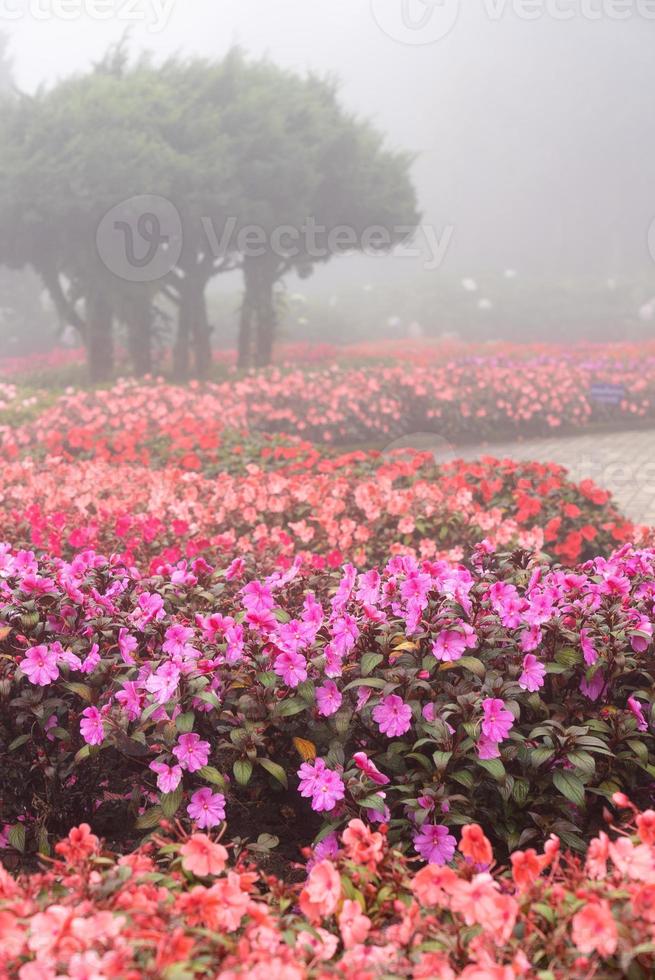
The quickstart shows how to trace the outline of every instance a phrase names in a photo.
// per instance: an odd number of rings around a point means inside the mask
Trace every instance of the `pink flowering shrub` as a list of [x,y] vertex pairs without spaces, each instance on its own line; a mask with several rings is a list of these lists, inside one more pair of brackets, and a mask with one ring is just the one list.
[[449,851],[450,867],[428,864],[417,870],[387,839],[385,826],[373,831],[356,818],[344,828],[330,856],[314,861],[302,882],[294,884],[261,874],[238,845],[224,844],[204,832],[159,836],[138,850],[119,857],[105,850],[87,824],[72,829],[40,871],[14,879],[0,867],[0,977],[21,980],[57,980],[62,977],[132,980],[211,976],[219,980],[326,980],[331,977],[371,980],[384,976],[448,980],[569,980],[610,980],[627,976],[645,980],[655,973],[655,811],[639,812],[619,794],[617,825],[602,831],[591,842],[586,860],[567,852],[553,836],[541,847],[513,851],[510,867],[495,863],[490,843],[478,825],[465,823]]
[[524,551],[502,557],[483,542],[472,556],[471,567],[396,555],[382,569],[359,572],[351,564],[336,573],[296,563],[262,578],[241,557],[222,570],[199,558],[150,577],[88,550],[68,562],[4,548],[0,560],[0,760],[3,773],[3,801],[10,842],[43,850],[49,833],[81,821],[127,834],[152,829],[162,817],[178,816],[208,830],[226,819],[233,834],[249,813],[277,798],[306,832],[306,844],[322,825],[324,836],[353,818],[389,823],[393,842],[438,863],[449,860],[457,828],[474,818],[500,848],[513,849],[557,833],[569,846],[582,848],[601,823],[604,802],[620,789],[647,807],[654,787],[652,625],[655,596],[655,551],[625,548],[609,560],[599,558],[574,570],[540,563]]

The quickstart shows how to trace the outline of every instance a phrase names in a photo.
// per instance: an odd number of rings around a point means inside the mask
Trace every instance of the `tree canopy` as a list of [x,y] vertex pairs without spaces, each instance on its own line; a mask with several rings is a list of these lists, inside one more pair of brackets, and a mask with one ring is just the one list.
[[[350,250],[388,250],[408,236],[418,221],[415,194],[409,177],[410,157],[386,148],[382,134],[341,107],[335,80],[314,75],[298,76],[266,60],[250,61],[235,49],[219,62],[175,57],[159,65],[144,57],[131,64],[120,45],[89,73],[64,80],[52,88],[2,101],[0,165],[0,263],[17,268],[31,264],[48,288],[61,318],[79,329],[87,345],[91,375],[97,380],[111,373],[114,323],[126,325],[136,370],[149,371],[152,327],[162,303],[178,311],[173,363],[178,377],[203,376],[212,358],[205,295],[212,277],[237,268],[243,270],[244,292],[239,341],[240,365],[269,364],[276,331],[275,286],[288,271],[308,275],[316,265]],[[105,221],[118,243],[152,231],[154,245],[168,249],[159,275],[127,275],[108,261],[98,237]],[[180,224],[173,244],[161,232],[156,202],[162,202]],[[138,214],[144,200],[156,213]]]

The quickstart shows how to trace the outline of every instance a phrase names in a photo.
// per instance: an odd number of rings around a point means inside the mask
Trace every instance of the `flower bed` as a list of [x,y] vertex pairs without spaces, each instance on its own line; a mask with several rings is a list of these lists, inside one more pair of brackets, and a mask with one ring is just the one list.
[[556,559],[573,562],[599,554],[608,555],[623,542],[636,539],[640,531],[618,514],[606,494],[589,481],[572,485],[558,466],[492,460],[436,466],[429,456],[385,460],[369,453],[325,460],[301,447],[286,447],[245,457],[241,473],[220,472],[214,479],[172,467],[155,470],[133,464],[110,464],[103,460],[69,462],[53,459],[7,463],[0,473],[0,534],[16,547],[33,548],[68,557],[81,548],[121,553],[128,562],[152,571],[184,558],[253,554],[270,566],[302,553],[317,567],[337,567],[347,559],[364,565],[382,563],[395,552],[460,560],[484,537],[500,548],[521,547],[549,553]]
[[[476,824],[463,826],[452,868],[425,867],[417,872],[400,853],[389,847],[384,830],[371,831],[359,819],[349,822],[330,857],[315,861],[304,884],[296,886],[262,875],[248,861],[248,853],[197,832],[187,837],[160,836],[139,851],[119,857],[103,854],[100,842],[86,824],[74,829],[56,846],[56,858],[42,872],[14,881],[0,869],[0,976],[29,980],[56,980],[60,977],[132,980],[214,977],[218,980],[322,980],[329,977],[375,980],[381,976],[475,980],[631,978],[647,980],[655,970],[653,935],[655,884],[655,812],[648,811],[593,839],[586,862],[561,851],[555,838],[542,849],[515,850],[509,870],[495,864],[490,843]],[[631,816],[627,799],[616,800]]]
[[275,788],[294,813],[317,814],[327,834],[350,816],[391,822],[392,839],[430,859],[447,829],[477,818],[498,844],[511,849],[554,832],[576,848],[598,827],[604,801],[621,788],[646,805],[654,771],[652,727],[652,617],[655,588],[655,551],[625,549],[610,561],[599,559],[574,571],[539,565],[525,552],[502,559],[480,545],[470,571],[461,566],[396,557],[382,571],[302,572],[297,564],[262,581],[238,558],[226,572],[212,569],[202,558],[149,580],[89,551],[68,563],[6,550],[2,559],[1,722],[5,812],[40,842],[50,830],[83,820],[117,820],[127,833],[154,826],[162,815],[186,814],[206,827],[219,823],[227,806],[228,824],[253,807],[263,814]]

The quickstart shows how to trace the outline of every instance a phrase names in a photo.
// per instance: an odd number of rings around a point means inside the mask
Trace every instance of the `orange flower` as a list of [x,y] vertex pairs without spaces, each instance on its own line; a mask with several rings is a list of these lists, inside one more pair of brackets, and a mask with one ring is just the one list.
[[525,851],[516,851],[511,855],[512,871],[514,882],[520,890],[527,890],[539,876],[541,869],[541,862],[537,853],[534,849],[529,849]]
[[200,877],[220,874],[224,869],[226,865],[228,854],[223,846],[214,842],[205,834],[197,833],[192,835],[189,839],[181,848],[181,853],[183,857],[182,864],[184,869]]
[[78,827],[72,828],[68,835],[67,839],[56,844],[55,848],[56,852],[63,855],[65,860],[71,864],[75,864],[85,859],[98,850],[99,845],[99,841],[98,837],[91,833],[91,829],[88,824],[84,823]]
[[597,902],[589,903],[574,916],[572,924],[572,939],[577,948],[584,953],[591,953],[596,952],[600,955],[606,957],[613,955],[618,945],[618,931],[608,902],[604,900]]
[[463,854],[477,864],[490,865],[493,860],[493,853],[491,845],[480,826],[476,824],[471,824],[463,827],[461,838],[458,848]]
[[457,875],[451,868],[428,864],[414,876],[411,887],[414,894],[421,906],[426,907],[437,907],[448,908],[450,904],[450,896],[459,882]]

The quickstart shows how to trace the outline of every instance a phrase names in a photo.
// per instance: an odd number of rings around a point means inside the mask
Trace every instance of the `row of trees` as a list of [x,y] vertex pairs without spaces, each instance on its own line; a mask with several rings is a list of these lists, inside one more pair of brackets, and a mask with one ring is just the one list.
[[[175,58],[158,66],[145,57],[131,64],[122,46],[114,50],[89,74],[73,77],[35,95],[12,94],[2,100],[0,128],[0,263],[15,269],[31,266],[40,276],[62,320],[78,329],[86,344],[92,380],[102,380],[112,373],[115,324],[125,325],[135,372],[148,373],[157,319],[175,311],[174,371],[178,379],[205,375],[212,357],[206,302],[207,287],[216,276],[239,268],[244,284],[239,341],[239,362],[242,368],[270,363],[276,327],[275,287],[291,271],[308,276],[316,264],[360,245],[370,226],[380,226],[388,231],[367,246],[386,251],[402,240],[418,222],[415,193],[409,176],[410,157],[387,149],[375,128],[342,110],[334,81],[310,75],[300,77],[265,60],[249,61],[236,49],[220,62]],[[173,268],[154,281],[132,282],[116,274],[99,256],[96,239],[103,217],[118,204],[144,194],[157,195],[173,203],[181,219],[181,239]],[[283,227],[299,231],[288,253],[270,245],[274,231]],[[302,230],[308,218],[321,230],[320,249],[308,248]],[[262,230],[261,249],[244,249],[242,232],[252,225]],[[353,240],[327,234],[341,226],[352,228]]]

